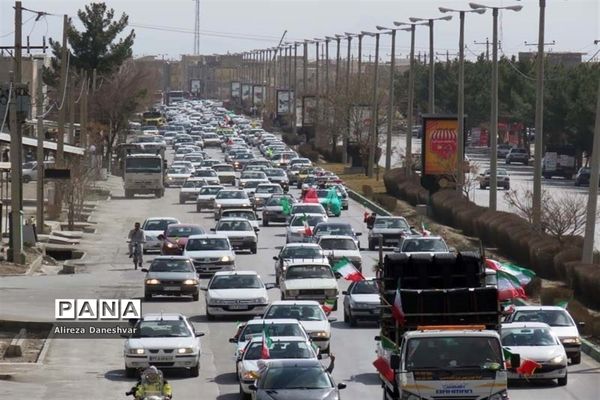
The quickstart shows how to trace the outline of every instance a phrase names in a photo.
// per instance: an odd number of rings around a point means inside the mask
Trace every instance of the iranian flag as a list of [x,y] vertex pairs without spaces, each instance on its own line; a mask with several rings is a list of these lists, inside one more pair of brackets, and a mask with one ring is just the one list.
[[399,325],[404,325],[405,319],[405,315],[403,311],[401,297],[400,288],[397,288],[395,295],[394,302],[392,305],[392,315]]
[[394,380],[394,372],[386,359],[380,356],[373,362],[373,364],[379,373],[389,382],[393,382]]
[[322,307],[323,311],[328,315],[332,312],[335,306],[335,300],[333,299],[326,299],[323,304]]
[[339,274],[345,279],[353,282],[360,281],[364,279],[363,275],[359,272],[349,260],[345,258],[343,258],[333,265],[333,271]]
[[521,365],[515,370],[520,374],[521,374],[525,376],[530,376],[534,374],[536,369],[540,368],[543,366],[542,365],[532,360],[526,359],[521,362]]
[[303,214],[302,220],[304,228],[303,234],[306,236],[312,236],[312,230],[308,222],[308,219],[306,214]]
[[427,227],[423,221],[421,221],[421,232],[423,236],[427,236],[426,237],[431,235],[431,231],[428,230]]
[[269,350],[272,346],[272,341],[266,330],[266,329],[263,330],[262,341],[261,355],[260,358],[263,359],[269,359],[270,357],[270,352]]

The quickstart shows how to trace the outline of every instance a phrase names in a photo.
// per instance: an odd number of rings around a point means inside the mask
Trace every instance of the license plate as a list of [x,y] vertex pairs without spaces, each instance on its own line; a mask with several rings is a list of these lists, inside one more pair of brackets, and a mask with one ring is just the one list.
[[228,307],[232,310],[244,310],[248,309],[248,306],[244,305],[231,305]]
[[149,359],[149,361],[161,362],[162,361],[172,361],[173,359],[172,357],[168,356],[150,356]]
[[180,289],[180,287],[174,286],[169,286],[162,288],[166,291],[179,291]]

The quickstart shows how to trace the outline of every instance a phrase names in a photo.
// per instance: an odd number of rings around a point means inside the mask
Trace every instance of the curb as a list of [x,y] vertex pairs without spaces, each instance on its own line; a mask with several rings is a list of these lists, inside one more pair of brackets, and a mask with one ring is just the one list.
[[581,340],[582,344],[581,347],[581,351],[596,361],[600,363],[600,347],[587,340],[582,338]]
[[374,211],[380,215],[390,216],[393,214],[388,211],[369,199],[360,194],[359,193],[347,188],[347,191],[350,198],[356,201],[362,205]]

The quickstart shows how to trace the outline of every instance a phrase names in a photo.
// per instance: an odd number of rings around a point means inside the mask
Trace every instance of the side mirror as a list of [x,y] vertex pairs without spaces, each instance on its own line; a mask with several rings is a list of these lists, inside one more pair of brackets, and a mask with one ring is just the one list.
[[257,232],[261,231],[260,230],[258,227],[254,227],[254,231]]
[[146,272],[147,274],[148,270],[147,268],[143,268],[142,267],[141,272]]
[[210,231],[215,232],[216,232],[216,228],[210,228]]
[[257,386],[254,384],[250,384],[249,387],[250,390],[255,391],[257,390]]
[[273,256],[273,260],[277,261],[278,259],[279,261],[279,257],[277,256]]
[[342,389],[344,389],[348,386],[344,383],[338,383],[337,388],[341,390]]
[[582,321],[581,321],[577,323],[577,326],[579,329],[583,329],[586,325],[586,323]]
[[520,355],[518,354],[511,354],[510,361],[511,368],[512,370],[516,370],[520,366],[521,362]]
[[348,291],[344,291],[346,290],[342,291],[342,295],[348,295],[349,294]]
[[362,236],[362,232],[356,232],[355,235],[358,236]]
[[380,335],[376,335],[374,338],[375,341],[381,341],[381,337]]
[[229,343],[233,343],[233,344],[237,343],[237,342],[236,338],[229,338]]
[[161,234],[157,236],[157,239],[161,240],[161,241],[165,240],[165,236],[162,234]]
[[205,336],[205,333],[203,332],[195,332],[195,337],[201,337]]
[[392,354],[390,357],[390,365],[391,369],[396,370],[398,370],[400,367],[400,358],[398,354]]

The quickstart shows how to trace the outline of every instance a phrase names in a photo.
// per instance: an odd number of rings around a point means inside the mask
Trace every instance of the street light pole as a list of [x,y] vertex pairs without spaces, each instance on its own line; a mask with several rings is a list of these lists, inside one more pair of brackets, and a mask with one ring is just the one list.
[[293,99],[290,98],[290,103],[292,108],[292,112],[293,116],[292,115],[293,123],[292,125],[293,129],[293,134],[296,135],[297,133],[297,109],[296,105],[297,101],[297,51],[298,43],[294,41],[294,56],[293,65],[294,63],[293,70]]
[[380,33],[371,33],[362,31],[362,35],[375,36],[376,41],[374,69],[373,76],[372,99],[372,106],[371,129],[369,144],[368,162],[367,169],[367,177],[372,178],[374,174],[375,160],[378,138],[378,69],[379,51]]
[[[591,168],[589,189],[587,206],[585,232],[582,256],[582,262],[589,264],[593,263],[593,257],[595,233],[595,228],[597,217],[598,184],[592,184],[599,181],[600,177],[600,83],[598,87],[595,122],[595,127],[592,154]],[[536,142],[538,139],[538,132],[536,129]]]
[[396,33],[397,29],[393,29],[377,26],[376,29],[381,30],[390,29],[391,41],[390,77],[389,86],[389,95],[387,115],[386,149],[385,162],[385,168],[388,172],[391,168],[392,137],[392,134],[394,115],[393,111],[394,107],[394,83],[395,61]]
[[362,61],[362,43],[363,35],[359,33],[358,38],[358,65],[357,80],[357,84],[359,101],[361,100],[360,96],[361,92],[361,83]]
[[351,48],[352,34],[346,33],[348,42],[347,47],[346,71],[345,84],[345,92],[344,101],[346,104],[346,121],[347,129],[345,133],[343,139],[342,158],[342,162],[345,166],[348,162],[348,141],[351,133],[350,131],[351,127],[350,120],[350,110],[351,106],[349,100],[350,77],[351,63]]

